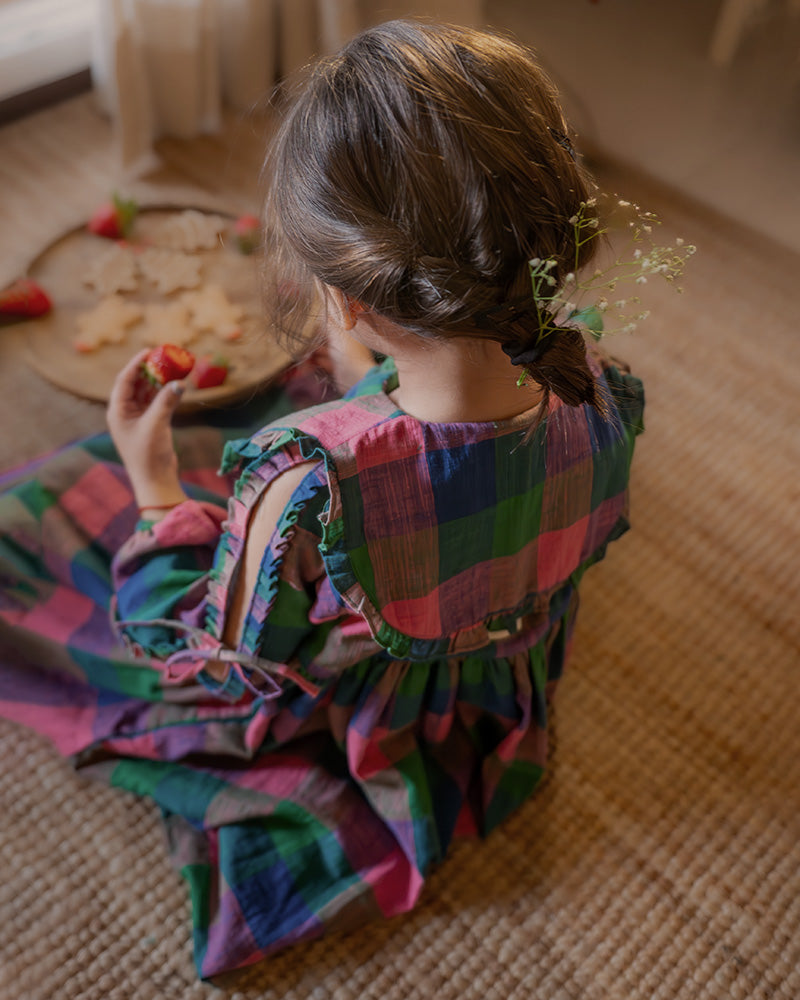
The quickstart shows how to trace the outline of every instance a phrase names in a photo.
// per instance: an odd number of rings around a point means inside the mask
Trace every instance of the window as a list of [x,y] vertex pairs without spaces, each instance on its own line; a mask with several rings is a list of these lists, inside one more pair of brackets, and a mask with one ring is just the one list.
[[97,16],[94,0],[0,0],[0,102],[87,70],[90,63],[92,26]]

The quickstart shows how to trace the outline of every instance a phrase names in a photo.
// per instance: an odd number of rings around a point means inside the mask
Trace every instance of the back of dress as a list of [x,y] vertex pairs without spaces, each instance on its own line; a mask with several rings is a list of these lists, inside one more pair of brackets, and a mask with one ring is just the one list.
[[367,622],[376,641],[392,656],[417,660],[487,649],[493,655],[532,645],[546,633],[552,599],[603,552],[606,543],[627,529],[627,484],[634,439],[641,429],[642,397],[640,381],[611,367],[605,376],[613,406],[607,418],[588,406],[570,408],[556,400],[529,442],[523,440],[531,419],[527,413],[504,422],[439,424],[422,422],[397,409],[388,395],[397,380],[390,360],[360,383],[348,401],[324,405],[298,415],[298,421],[271,426],[249,444],[251,468],[259,464],[258,454],[293,447],[298,461],[321,457],[328,486],[324,512],[314,506],[312,519],[321,521],[319,549],[328,579],[344,604]]

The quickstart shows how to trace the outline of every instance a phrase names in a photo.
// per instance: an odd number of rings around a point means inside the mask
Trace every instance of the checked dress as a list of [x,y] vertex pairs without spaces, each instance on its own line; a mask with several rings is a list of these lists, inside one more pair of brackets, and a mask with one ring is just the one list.
[[[492,423],[428,424],[397,409],[389,395],[398,379],[389,359],[346,396],[276,420],[252,437],[226,444],[221,477],[214,478],[198,457],[187,474],[190,498],[157,523],[138,523],[126,475],[105,437],[63,451],[0,499],[0,714],[43,732],[86,773],[155,800],[164,814],[173,860],[190,885],[197,965],[203,977],[248,964],[290,943],[368,919],[403,912],[415,905],[431,865],[443,859],[453,835],[484,835],[532,793],[546,764],[548,703],[569,651],[581,575],[627,527],[627,489],[634,439],[642,428],[642,393],[639,381],[611,365],[602,374],[611,416],[554,402],[529,441],[522,442],[530,417]],[[206,672],[206,660],[217,657],[251,511],[264,491],[285,469],[310,462],[265,552],[233,665],[223,684]]]

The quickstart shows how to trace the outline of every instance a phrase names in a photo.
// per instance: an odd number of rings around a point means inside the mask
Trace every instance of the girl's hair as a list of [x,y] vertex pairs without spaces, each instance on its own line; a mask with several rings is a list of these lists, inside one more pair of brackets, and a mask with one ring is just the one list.
[[[276,326],[285,332],[298,328],[291,316],[307,308],[299,292],[319,282],[337,288],[398,325],[426,338],[466,335],[500,341],[511,355],[531,346],[545,329],[531,290],[530,258],[555,259],[552,275],[558,285],[594,255],[596,239],[576,246],[574,217],[591,196],[590,181],[574,157],[555,89],[527,49],[502,36],[446,25],[399,19],[362,32],[336,55],[318,62],[289,110],[268,151],[265,226],[267,267],[283,281],[284,293],[272,296]],[[571,404],[603,404],[586,361],[584,340],[576,329],[554,327],[552,316],[539,358],[526,366],[533,379]],[[516,304],[504,322],[493,318],[509,301]]]

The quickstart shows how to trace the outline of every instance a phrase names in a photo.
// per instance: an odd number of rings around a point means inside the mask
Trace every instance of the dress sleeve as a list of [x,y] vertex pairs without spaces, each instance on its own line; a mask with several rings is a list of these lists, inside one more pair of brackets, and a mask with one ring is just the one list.
[[184,640],[176,630],[156,625],[128,625],[124,623],[168,619],[177,620],[193,626],[202,625],[210,573],[227,514],[225,508],[212,503],[187,500],[174,508],[162,520],[155,522],[140,521],[136,530],[115,556],[112,563],[112,578],[115,594],[112,614],[124,639],[138,651],[147,655],[164,658],[183,647]]

